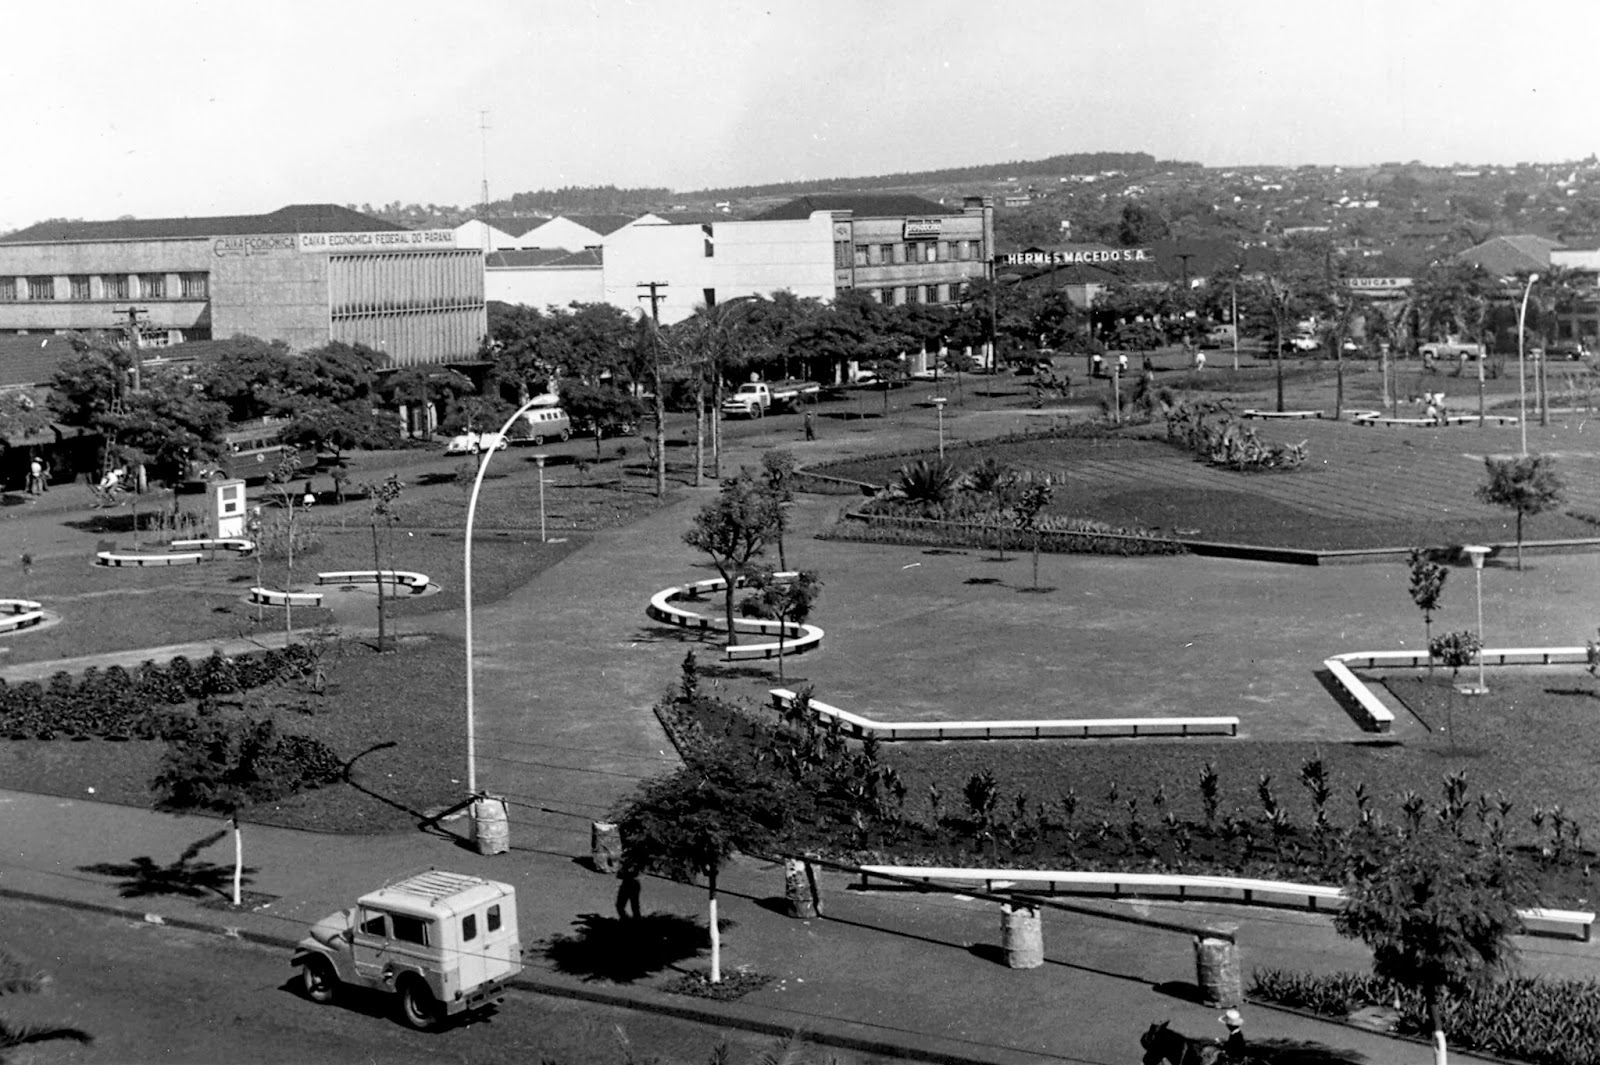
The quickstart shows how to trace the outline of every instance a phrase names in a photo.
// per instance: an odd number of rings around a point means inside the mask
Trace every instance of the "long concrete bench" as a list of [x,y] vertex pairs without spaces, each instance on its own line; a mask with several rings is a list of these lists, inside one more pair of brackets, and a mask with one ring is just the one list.
[[41,624],[45,620],[46,616],[41,603],[35,601],[19,599],[0,599],[0,632],[11,632]]
[[251,602],[274,606],[292,606],[315,607],[321,605],[324,597],[321,592],[293,592],[252,586],[249,590],[249,598]]
[[321,585],[338,584],[376,584],[381,581],[386,584],[395,584],[406,588],[409,593],[419,593],[427,588],[430,582],[428,575],[412,571],[386,570],[358,570],[321,572],[317,574],[317,583]]
[[[811,711],[819,717],[838,721],[847,734],[863,739],[870,736],[881,741],[979,739],[1109,738],[1149,737],[1238,736],[1238,717],[1189,717],[906,722],[879,722],[813,699],[810,703]],[[799,698],[794,691],[781,688],[769,690],[774,709],[789,710]]]
[[199,538],[195,539],[174,540],[170,546],[174,551],[212,550],[226,550],[241,556],[247,556],[254,553],[256,546],[254,541],[244,538]]
[[[978,885],[986,892],[1009,889],[1081,896],[1152,898],[1214,901],[1296,908],[1329,913],[1343,908],[1345,900],[1342,890],[1336,887],[1237,877],[1113,872],[948,868],[878,865],[863,865],[861,869],[863,886],[867,886],[873,873],[951,886]],[[1527,934],[1571,938],[1588,942],[1596,916],[1594,912],[1535,908],[1519,910]]]
[[99,551],[96,556],[98,565],[114,567],[163,567],[181,565],[199,564],[205,560],[205,555],[195,552],[182,552],[162,554],[130,554],[111,551]]
[[[1364,720],[1365,727],[1378,732],[1390,732],[1395,716],[1355,673],[1353,669],[1404,668],[1422,668],[1429,664],[1430,658],[1426,651],[1389,651],[1385,652],[1350,652],[1323,660],[1324,667],[1349,697]],[[1587,647],[1535,648],[1483,649],[1480,654],[1485,666],[1588,664]]]
[[1321,410],[1277,411],[1266,411],[1252,408],[1241,411],[1241,417],[1248,419],[1275,420],[1288,420],[1321,419],[1325,416]]
[[[812,625],[766,619],[735,617],[732,621],[732,631],[737,634],[782,636],[784,640],[730,645],[724,651],[726,660],[757,660],[802,654],[819,646],[825,634],[822,628]],[[669,587],[654,594],[646,608],[646,615],[655,621],[684,628],[704,630],[727,630],[727,619],[708,617],[676,605],[676,601],[685,598],[697,599],[726,591],[726,581],[719,577],[691,583],[681,587]],[[777,580],[793,579],[799,575],[796,571],[774,573]],[[735,578],[735,588],[747,584],[743,578]]]

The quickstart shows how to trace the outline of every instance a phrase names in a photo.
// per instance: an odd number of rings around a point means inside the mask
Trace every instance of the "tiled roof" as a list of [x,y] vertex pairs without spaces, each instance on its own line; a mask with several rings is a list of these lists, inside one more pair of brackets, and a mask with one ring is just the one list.
[[39,223],[0,238],[0,244],[20,244],[185,238],[203,238],[234,235],[398,231],[405,227],[333,204],[304,204],[288,206],[267,214],[259,215],[60,222]]
[[563,249],[537,249],[494,252],[486,256],[486,267],[490,269],[499,268],[575,268],[600,267],[603,261],[600,249],[591,248],[576,252],[570,252]]
[[0,335],[0,387],[43,385],[51,379],[59,365],[73,354],[68,337],[50,334]]
[[755,216],[756,221],[804,220],[816,211],[828,210],[832,211],[849,210],[858,218],[920,217],[959,214],[961,208],[951,208],[920,196],[902,194],[839,193],[817,193],[803,196]]
[[1530,234],[1498,236],[1456,255],[1457,262],[1473,264],[1498,277],[1504,277],[1547,269],[1550,264],[1550,251],[1562,246],[1560,242]]

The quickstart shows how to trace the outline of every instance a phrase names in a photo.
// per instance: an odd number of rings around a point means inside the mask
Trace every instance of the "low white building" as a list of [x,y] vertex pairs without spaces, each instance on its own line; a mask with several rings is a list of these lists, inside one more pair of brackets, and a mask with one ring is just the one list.
[[485,294],[487,300],[524,305],[542,310],[552,307],[564,308],[573,303],[599,303],[605,300],[601,254],[596,248],[574,252],[530,250],[504,251],[489,254],[485,260]]

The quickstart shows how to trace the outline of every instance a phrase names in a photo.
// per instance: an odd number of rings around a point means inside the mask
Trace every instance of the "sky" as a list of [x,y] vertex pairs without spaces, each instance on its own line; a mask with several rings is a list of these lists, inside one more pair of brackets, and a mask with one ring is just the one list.
[[697,189],[1026,160],[1079,151],[1138,151],[1211,165],[1552,162],[1585,157],[1600,148],[1579,42],[1597,39],[1600,5],[1590,0],[1344,0],[639,0],[274,0],[270,3],[82,0],[75,4],[8,4],[6,58],[0,66],[0,232],[51,217],[98,218],[263,213],[293,202],[477,204],[486,174],[491,196],[572,185]]

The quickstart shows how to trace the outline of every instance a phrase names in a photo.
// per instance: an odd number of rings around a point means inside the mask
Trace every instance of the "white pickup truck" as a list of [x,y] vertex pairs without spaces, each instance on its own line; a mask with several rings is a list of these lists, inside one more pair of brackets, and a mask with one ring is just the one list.
[[1419,355],[1425,362],[1468,359],[1480,359],[1483,354],[1482,344],[1455,341],[1426,342],[1418,348]]
[[787,380],[775,382],[747,382],[740,385],[735,393],[725,399],[721,405],[721,413],[725,416],[736,416],[759,418],[770,410],[790,408],[803,399],[815,397],[820,394],[821,386],[816,382],[797,380]]

